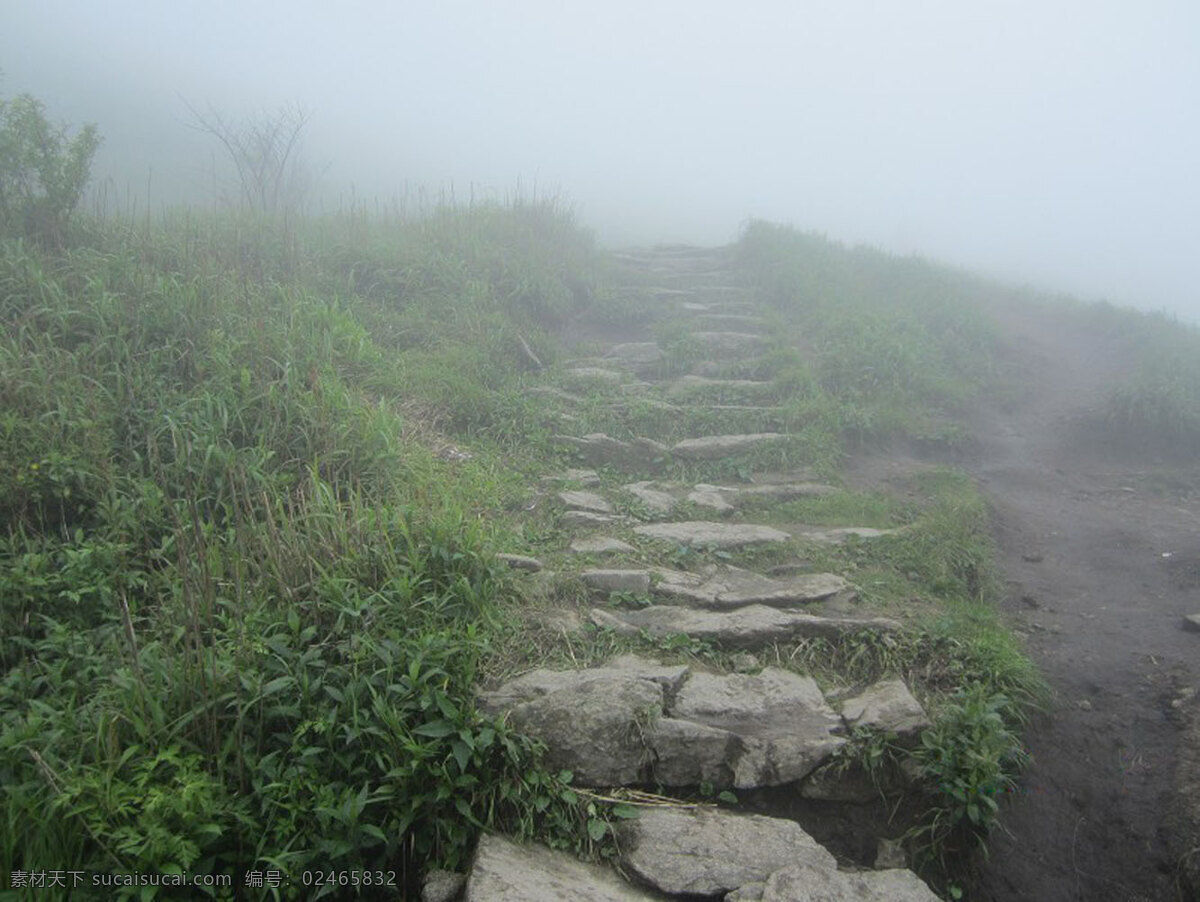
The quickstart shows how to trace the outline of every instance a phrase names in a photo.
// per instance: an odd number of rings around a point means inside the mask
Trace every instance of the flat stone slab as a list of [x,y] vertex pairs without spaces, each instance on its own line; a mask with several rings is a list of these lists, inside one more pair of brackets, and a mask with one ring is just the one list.
[[752,648],[795,639],[818,637],[835,640],[846,634],[863,631],[886,633],[898,630],[902,624],[889,618],[826,617],[760,605],[750,605],[731,611],[713,611],[666,605],[652,605],[641,610],[616,612],[593,608],[589,615],[591,622],[597,626],[611,629],[621,635],[638,636],[644,631],[658,639],[680,634],[734,648]]
[[663,603],[717,609],[729,609],[758,604],[780,607],[791,607],[822,601],[835,595],[854,591],[854,586],[839,575],[826,573],[796,575],[782,580],[773,579],[738,567],[721,566],[699,573],[661,569],[651,570],[651,595]]
[[555,435],[552,440],[559,444],[570,446],[591,466],[613,466],[652,469],[667,457],[667,446],[647,438],[640,437],[628,442],[619,440],[602,433],[592,433],[581,437],[564,435]]
[[580,490],[569,490],[559,492],[557,496],[562,503],[572,510],[579,510],[605,514],[613,514],[613,507],[608,501],[599,495],[592,492]]
[[687,460],[717,460],[746,453],[762,446],[780,441],[789,437],[780,433],[759,433],[755,434],[707,436],[680,441],[669,449],[672,456]]
[[852,539],[869,540],[896,533],[897,529],[882,529],[867,527],[796,527],[792,533],[798,540],[834,545],[840,545]]
[[731,524],[707,521],[684,521],[668,523],[649,524],[633,528],[639,536],[687,545],[698,545],[723,549],[737,549],[751,546],[786,542],[790,540],[789,534],[769,526],[749,524]]
[[767,881],[761,897],[762,902],[936,902],[940,899],[918,876],[908,869],[894,869],[854,871],[842,871],[800,861],[789,865],[771,875]]
[[680,398],[701,395],[724,397],[760,397],[771,394],[775,385],[768,381],[744,380],[729,380],[709,378],[697,375],[685,375],[671,384],[666,391],[667,397]]
[[650,591],[651,579],[649,571],[633,569],[594,569],[581,572],[580,579],[591,589],[603,592],[621,592],[646,593]]
[[571,552],[579,554],[597,554],[602,555],[624,553],[632,553],[636,551],[634,547],[616,538],[602,536],[591,538],[581,538],[573,540],[568,547]]
[[836,494],[840,491],[835,487],[818,483],[782,483],[745,486],[741,487],[702,485],[697,485],[695,489],[714,492],[734,504],[750,500],[765,499],[776,501],[785,501],[808,497],[821,497]]
[[679,502],[672,494],[659,488],[654,488],[655,483],[643,481],[622,486],[623,490],[634,496],[652,513],[660,515],[668,515]]
[[491,714],[506,713],[511,725],[547,743],[546,764],[551,768],[572,770],[577,786],[633,785],[648,780],[653,761],[653,752],[644,739],[645,727],[656,712],[662,712],[668,698],[689,672],[686,666],[665,666],[629,654],[602,667],[575,671],[536,670],[479,695],[479,708]]
[[686,495],[688,501],[700,507],[707,508],[718,514],[725,514],[732,513],[735,509],[734,505],[727,501],[720,492],[710,490],[710,487],[698,486]]
[[846,740],[837,734],[843,727],[842,718],[828,705],[814,679],[769,666],[758,674],[692,674],[679,691],[671,708],[672,717],[735,733],[742,740],[743,750],[734,763],[734,787],[745,788],[779,785],[801,780],[830,758]]
[[626,654],[612,659],[604,665],[580,670],[558,670],[539,668],[506,681],[497,689],[480,693],[479,704],[481,709],[489,713],[499,713],[519,703],[536,699],[562,689],[588,683],[596,679],[627,678],[650,681],[666,689],[673,695],[690,673],[687,665],[667,665],[633,654]]
[[562,902],[568,900],[583,902],[645,902],[659,898],[627,883],[610,868],[581,862],[565,852],[554,851],[536,844],[519,844],[501,836],[486,833],[481,836],[463,896],[464,902]]
[[625,518],[613,515],[577,510],[569,510],[560,515],[559,522],[563,527],[582,528],[589,528],[600,527],[625,522]]
[[836,870],[836,860],[793,820],[733,813],[714,808],[691,809],[664,807],[644,810],[639,818],[621,823],[618,833],[623,868],[657,889],[667,894],[712,897],[735,890],[746,883],[767,881],[771,874],[797,862],[806,862],[817,868]]
[[721,355],[737,355],[761,349],[766,343],[766,339],[762,334],[734,331],[698,331],[690,334],[689,338],[704,348],[707,353],[713,353]]
[[895,733],[899,738],[912,739],[931,726],[931,722],[921,705],[913,696],[903,680],[894,678],[875,683],[856,696],[845,701],[842,707],[842,715],[850,727],[860,726],[888,733]]

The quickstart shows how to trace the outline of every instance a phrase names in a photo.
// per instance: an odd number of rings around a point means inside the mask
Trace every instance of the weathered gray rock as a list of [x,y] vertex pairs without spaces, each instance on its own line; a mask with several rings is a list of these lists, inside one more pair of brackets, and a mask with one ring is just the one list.
[[609,868],[581,862],[567,854],[532,844],[520,844],[493,834],[484,834],[480,840],[465,891],[464,902],[577,902],[643,902],[657,898],[628,884]]
[[791,537],[786,533],[772,527],[750,524],[732,524],[704,521],[684,521],[668,523],[651,524],[635,527],[634,532],[640,536],[688,545],[696,545],[726,549],[736,549],[757,545],[787,542]]
[[833,486],[817,483],[802,482],[798,483],[779,483],[752,485],[743,487],[715,486],[708,488],[719,493],[732,503],[736,504],[763,498],[773,501],[785,501],[808,497],[819,497],[837,494],[839,490]]
[[834,545],[843,544],[850,539],[870,540],[895,533],[895,529],[880,529],[868,527],[836,527],[832,528],[816,527],[801,527],[794,530],[793,534],[798,540]]
[[557,435],[552,438],[557,443],[570,446],[591,466],[610,466],[652,469],[667,457],[668,450],[666,446],[647,438],[640,437],[628,442],[622,441],[601,433],[593,433],[581,437],[562,435]]
[[716,787],[729,787],[734,785],[734,764],[743,754],[743,743],[737,735],[726,730],[674,717],[663,717],[652,720],[645,732],[646,741],[652,753],[651,775],[654,782],[667,787],[691,787],[706,783]]
[[555,670],[542,668],[531,671],[509,680],[496,689],[479,694],[479,708],[490,714],[502,713],[518,704],[601,679],[625,678],[646,681],[660,686],[667,695],[673,697],[690,672],[686,665],[666,665],[632,654],[626,654],[613,659],[602,666],[579,670]]
[[1190,631],[1200,632],[1200,613],[1190,615],[1186,615],[1183,619],[1183,629]]
[[546,766],[573,771],[576,785],[587,786],[627,785],[644,781],[650,762],[649,751],[641,740],[638,726],[663,707],[663,688],[654,682],[624,675],[594,676],[588,679],[573,681],[550,693],[515,706],[509,710],[509,720],[516,728],[546,742]]
[[559,492],[557,496],[562,503],[572,510],[582,510],[596,513],[609,514],[613,513],[613,507],[608,501],[596,493],[580,490],[568,490]]
[[756,433],[739,435],[716,435],[683,440],[670,447],[670,453],[675,457],[687,460],[717,460],[744,454],[762,446],[778,442],[787,438],[786,434],[776,433]]
[[651,594],[662,602],[719,609],[730,609],[755,604],[763,604],[778,607],[790,607],[818,602],[840,593],[853,592],[853,586],[841,576],[825,573],[797,575],[783,580],[776,580],[741,568],[726,566],[710,567],[700,573],[659,569],[653,570]]
[[468,875],[442,870],[432,870],[426,874],[422,882],[421,902],[454,902],[461,897]]
[[711,487],[697,485],[687,496],[688,501],[700,507],[708,508],[719,514],[728,514],[735,510],[735,506],[725,499],[722,494]]
[[677,723],[664,713],[690,673],[685,665],[665,665],[627,654],[601,667],[574,671],[537,670],[523,675],[479,696],[479,708],[492,715],[507,713],[510,723],[546,743],[548,766],[573,770],[577,786],[613,786],[646,782],[661,776],[667,785],[694,785],[710,779],[729,786],[733,757],[740,748],[736,739],[715,729]]
[[734,786],[740,788],[778,785],[802,779],[827,760],[846,740],[836,733],[842,729],[841,718],[829,707],[813,679],[769,666],[758,674],[735,674],[719,675],[695,673],[680,689],[671,708],[671,716],[734,733],[742,739],[743,751],[734,764]]
[[619,516],[576,510],[567,510],[559,518],[560,525],[570,528],[590,528],[610,525],[624,522],[625,518]]
[[675,497],[665,491],[653,487],[654,483],[644,481],[628,484],[621,487],[635,497],[652,513],[662,515],[669,514],[678,503]]
[[574,539],[569,546],[569,550],[574,553],[583,554],[595,554],[602,555],[624,553],[631,553],[637,551],[632,546],[618,539],[603,536],[599,537]]
[[648,593],[651,585],[651,578],[649,570],[627,569],[594,569],[581,572],[580,579],[591,589],[603,592],[621,592]]
[[568,468],[563,474],[542,476],[542,481],[548,483],[574,482],[586,487],[599,486],[601,481],[599,475],[595,470],[578,468]]
[[772,874],[767,881],[762,897],[762,902],[936,902],[938,898],[923,881],[909,870],[899,869],[853,872],[843,871],[798,861]]
[[850,727],[864,727],[884,732],[894,733],[902,739],[910,739],[931,726],[931,722],[922,707],[912,695],[903,680],[896,678],[874,683],[857,696],[844,701],[842,715]]
[[699,395],[710,397],[727,398],[762,397],[771,393],[774,387],[773,383],[763,381],[714,379],[696,375],[686,375],[675,381],[666,391],[667,397],[684,398]]
[[538,559],[528,556],[513,554],[502,553],[496,555],[496,560],[507,564],[510,568],[520,570],[527,572],[540,572],[543,568],[543,564]]
[[762,349],[766,344],[766,338],[761,334],[732,331],[700,331],[691,333],[690,339],[704,349],[706,353],[725,357],[742,355]]
[[723,902],[761,902],[766,885],[765,882],[756,881],[744,885],[736,890],[726,894],[723,898]]
[[681,634],[735,648],[752,648],[803,637],[819,637],[835,640],[848,633],[861,631],[890,632],[900,629],[898,621],[884,618],[825,617],[760,605],[751,605],[731,611],[712,611],[661,605],[652,605],[641,610],[615,612],[593,609],[588,616],[592,623],[602,628],[608,628],[621,635],[638,636],[643,630],[653,637],[660,638]]
[[639,818],[622,823],[618,835],[622,847],[621,866],[650,885],[666,893],[709,896],[732,891],[748,883],[765,881],[770,875],[796,862],[806,862],[818,869],[836,870],[836,860],[796,823],[785,819],[732,813],[713,808],[688,809],[663,807],[644,810]]

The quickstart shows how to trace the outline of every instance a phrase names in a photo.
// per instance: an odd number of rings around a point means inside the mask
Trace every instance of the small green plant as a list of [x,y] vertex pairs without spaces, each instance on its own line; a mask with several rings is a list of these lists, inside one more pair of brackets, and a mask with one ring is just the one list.
[[933,803],[920,825],[909,832],[920,863],[944,867],[949,859],[983,845],[998,813],[1001,796],[1016,789],[1016,778],[1030,760],[1012,726],[1018,719],[1013,701],[980,682],[963,687],[939,712],[933,727],[925,732],[914,754]]

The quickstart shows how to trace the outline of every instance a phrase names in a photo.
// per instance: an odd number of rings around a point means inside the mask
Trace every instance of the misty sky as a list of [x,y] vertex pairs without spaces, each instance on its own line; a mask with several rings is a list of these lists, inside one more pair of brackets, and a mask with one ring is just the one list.
[[214,143],[188,128],[182,98],[235,116],[297,100],[314,112],[304,146],[328,197],[390,198],[426,190],[504,194],[516,188],[566,196],[606,244],[665,241],[728,242],[748,216],[767,218],[898,253],[915,253],[1053,290],[1200,316],[1200,3],[1120,0],[843,0],[774,2],[598,2],[417,2],[214,0],[0,0],[0,94],[35,93],[57,120],[97,122],[106,141],[95,171],[127,191],[157,202],[211,196]]

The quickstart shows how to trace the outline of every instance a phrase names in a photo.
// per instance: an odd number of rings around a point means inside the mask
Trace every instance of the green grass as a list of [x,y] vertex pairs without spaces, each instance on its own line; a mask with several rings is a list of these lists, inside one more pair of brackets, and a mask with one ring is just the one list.
[[1097,315],[1111,322],[1105,327],[1120,330],[1132,341],[1135,364],[1133,373],[1110,391],[1104,413],[1108,430],[1123,441],[1158,449],[1173,449],[1186,455],[1200,442],[1200,329],[1160,315],[1107,310]]
[[867,248],[847,249],[820,236],[756,220],[746,227],[736,250],[747,280],[797,333],[808,365],[793,372],[807,392],[825,394],[838,414],[839,433],[853,440],[928,433],[947,417],[956,416],[995,375],[998,337],[978,307],[981,283],[965,275],[915,259],[896,258]]
[[[491,560],[521,504],[545,426],[521,386],[528,352],[552,359],[554,344],[544,326],[588,305],[597,255],[560,205],[517,203],[437,211],[420,221],[370,222],[356,216],[284,229],[272,222],[185,214],[145,230],[104,222],[81,222],[62,250],[49,251],[10,235],[0,239],[0,499],[0,776],[5,786],[0,866],[8,871],[58,865],[94,870],[219,873],[320,868],[392,870],[407,888],[429,865],[461,866],[482,825],[593,851],[607,813],[569,788],[570,775],[542,771],[537,743],[474,711],[477,668],[502,630],[512,582]],[[470,460],[445,452],[469,443]]]

